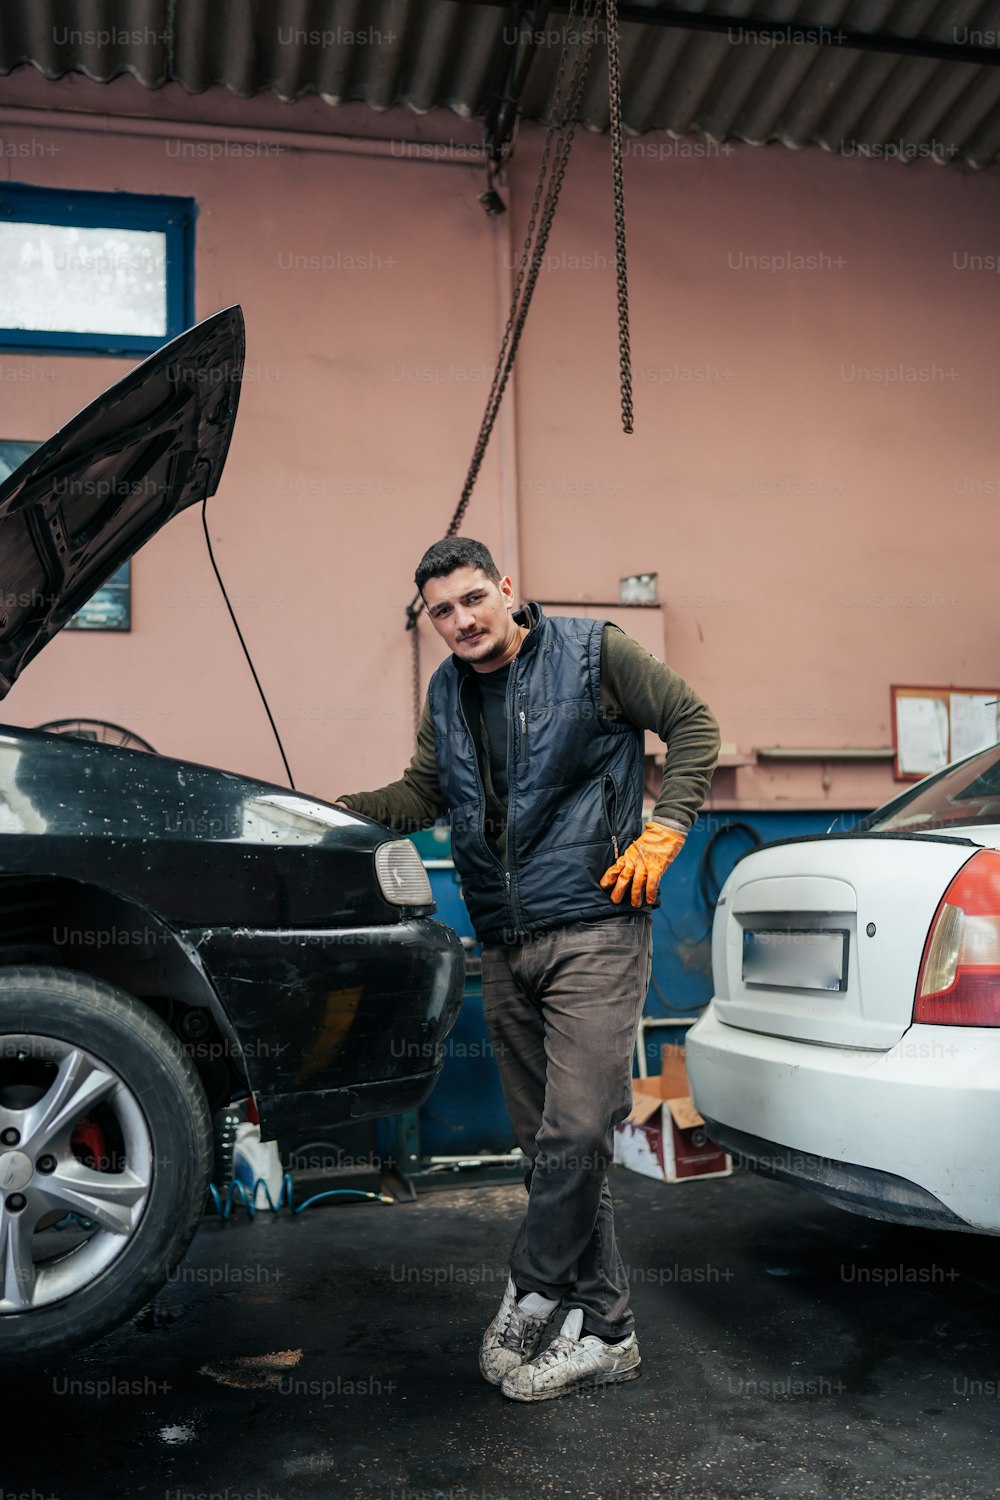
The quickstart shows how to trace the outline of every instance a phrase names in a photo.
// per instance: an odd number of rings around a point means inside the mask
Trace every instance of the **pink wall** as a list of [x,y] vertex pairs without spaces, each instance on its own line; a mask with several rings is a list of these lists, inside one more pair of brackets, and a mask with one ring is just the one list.
[[[889,683],[1000,685],[993,623],[1000,474],[995,448],[994,368],[1000,321],[994,274],[962,268],[968,256],[996,254],[995,177],[933,166],[648,137],[628,143],[626,170],[637,432],[627,439],[618,427],[608,140],[581,131],[508,400],[464,528],[493,545],[525,597],[587,601],[614,599],[621,574],[659,571],[663,652],[715,709],[728,747],[889,745]],[[479,131],[443,112],[429,118],[204,95],[14,75],[0,91],[0,169],[13,182],[188,195],[197,199],[197,315],[240,301],[248,324],[248,369],[230,461],[209,513],[218,556],[300,786],[326,797],[397,776],[410,750],[409,646],[402,623],[416,557],[449,521],[476,434],[505,311],[514,241],[523,233],[541,132],[522,128],[512,175],[513,213],[491,224],[475,201],[483,177],[466,146]],[[5,719],[26,724],[77,714],[123,721],[167,753],[281,779],[280,760],[205,558],[197,511],[171,524],[134,562],[132,635],[67,633],[52,643],[6,699]],[[125,361],[0,355],[0,437],[44,437],[127,368]],[[895,790],[887,766],[865,762],[728,768],[716,777],[718,806],[868,806]],[[145,122],[91,120],[88,131],[42,125],[25,107],[132,111],[253,128],[242,137],[161,135]],[[810,256],[801,269],[763,269],[749,257]],[[425,677],[442,652],[423,622]]]

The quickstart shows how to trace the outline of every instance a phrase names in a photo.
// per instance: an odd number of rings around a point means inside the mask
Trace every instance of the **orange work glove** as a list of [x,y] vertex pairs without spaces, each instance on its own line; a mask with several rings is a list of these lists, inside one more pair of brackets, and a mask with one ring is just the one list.
[[685,833],[656,822],[649,822],[642,833],[609,868],[600,879],[600,886],[604,889],[614,888],[611,892],[611,901],[619,905],[631,884],[631,905],[636,908],[646,902],[653,903],[664,872],[680,851],[685,841]]

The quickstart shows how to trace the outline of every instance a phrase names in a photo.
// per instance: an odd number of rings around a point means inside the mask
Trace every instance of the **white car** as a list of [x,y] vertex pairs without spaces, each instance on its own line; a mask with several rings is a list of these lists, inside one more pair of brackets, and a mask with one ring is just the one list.
[[714,998],[687,1036],[687,1063],[694,1099],[712,1137],[750,1167],[811,1189],[840,1207],[887,1221],[1000,1234],[1000,744],[942,769],[895,798],[850,832],[793,839],[763,847],[740,859],[720,893],[713,929]]

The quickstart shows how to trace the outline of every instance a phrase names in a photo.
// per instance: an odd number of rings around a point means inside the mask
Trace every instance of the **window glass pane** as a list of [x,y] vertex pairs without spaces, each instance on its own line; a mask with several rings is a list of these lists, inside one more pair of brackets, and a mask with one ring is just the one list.
[[995,747],[950,770],[944,770],[895,802],[888,804],[884,812],[876,811],[865,825],[876,831],[903,831],[918,832],[929,829],[978,824],[994,824],[1000,821],[1000,748]]
[[130,631],[130,578],[131,560],[126,560],[67,623],[65,629]]
[[167,329],[166,284],[166,236],[165,232],[10,222],[0,224],[0,326],[16,329],[165,337]]
[[40,443],[17,440],[10,440],[0,439],[0,483],[7,479],[38,447]]
[[[7,541],[4,558],[6,590],[0,593],[0,605],[8,611],[8,633],[13,614],[18,608],[23,615],[45,604],[51,584],[43,568],[34,537],[26,524],[20,522],[17,528],[7,527],[11,534]],[[129,631],[131,627],[131,559],[121,565],[107,581],[67,622],[66,629],[96,629]],[[0,439],[0,483],[18,468],[41,444],[32,441]],[[112,489],[106,489],[102,503],[106,505]]]

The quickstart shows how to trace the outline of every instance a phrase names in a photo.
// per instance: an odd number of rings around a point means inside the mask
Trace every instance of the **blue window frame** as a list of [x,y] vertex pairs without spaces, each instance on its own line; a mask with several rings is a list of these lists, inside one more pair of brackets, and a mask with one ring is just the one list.
[[[194,200],[176,197],[52,189],[0,184],[0,350],[53,354],[96,353],[127,356],[152,352],[194,323]],[[51,227],[32,235],[31,225]]]

